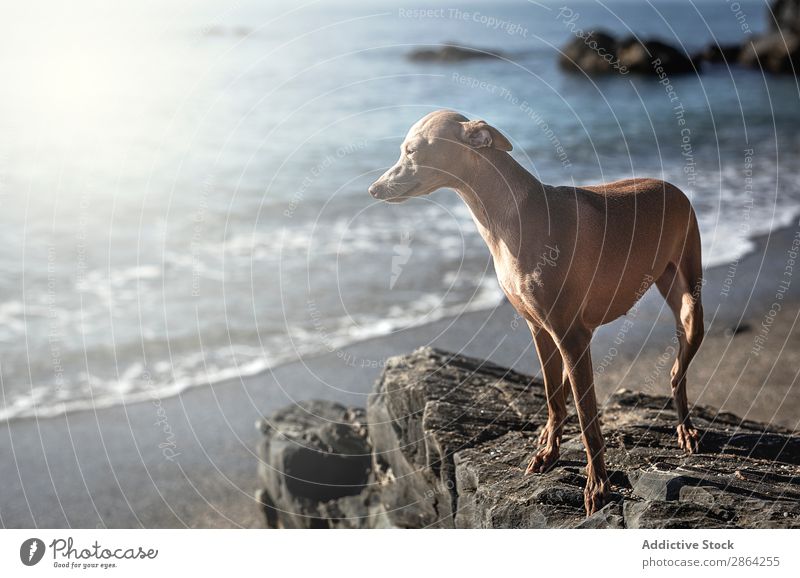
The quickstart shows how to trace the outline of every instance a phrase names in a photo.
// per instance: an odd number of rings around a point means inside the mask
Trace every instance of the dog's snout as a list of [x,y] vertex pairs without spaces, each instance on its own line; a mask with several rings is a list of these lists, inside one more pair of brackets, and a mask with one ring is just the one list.
[[368,190],[371,196],[375,198],[378,198],[379,191],[379,187],[377,182],[370,185],[370,186]]

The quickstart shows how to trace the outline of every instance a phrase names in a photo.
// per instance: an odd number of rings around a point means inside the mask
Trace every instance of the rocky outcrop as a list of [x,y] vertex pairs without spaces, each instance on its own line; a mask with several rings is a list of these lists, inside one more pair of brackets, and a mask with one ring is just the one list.
[[559,67],[568,72],[583,72],[591,76],[611,74],[617,72],[623,74],[627,73],[626,69],[621,68],[617,56],[617,40],[611,35],[602,31],[594,31],[583,37],[576,36],[561,48],[561,53],[559,57]]
[[407,55],[409,59],[416,62],[428,62],[451,63],[477,59],[501,58],[503,54],[499,51],[485,48],[470,47],[453,43],[447,43],[443,45],[435,48],[419,48],[414,50]]
[[560,463],[548,474],[524,476],[524,469],[535,447],[536,434],[547,418],[542,384],[522,374],[482,361],[425,348],[410,355],[391,359],[369,400],[365,424],[363,410],[350,410],[329,402],[313,402],[282,411],[261,425],[266,437],[261,447],[262,502],[272,525],[291,527],[596,528],[729,528],[800,527],[800,438],[786,430],[753,422],[706,407],[693,408],[694,421],[703,431],[701,454],[686,456],[676,447],[675,416],[668,397],[621,390],[604,405],[602,418],[613,501],[590,518],[583,517],[583,495],[585,458],[575,416],[568,418]]
[[259,473],[263,487],[258,496],[264,510],[268,527],[303,528],[320,528],[358,526],[363,522],[356,519],[363,513],[362,494],[369,484],[371,468],[371,450],[366,434],[364,409],[346,408],[338,404],[324,401],[310,401],[300,403],[280,411],[270,418],[261,421],[256,425],[265,436],[259,447]]
[[739,58],[742,48],[740,45],[720,45],[714,44],[709,46],[692,58],[697,62],[704,62],[714,64],[726,63],[735,65]]
[[653,74],[662,70],[668,74],[681,74],[695,71],[692,59],[683,52],[663,42],[655,40],[639,39],[633,36],[619,40],[607,32],[593,31],[573,38],[562,48],[559,63],[562,69],[571,72],[582,72],[589,75],[620,74]]
[[736,65],[763,70],[767,72],[796,74],[800,67],[800,0],[774,0],[767,10],[768,31],[762,35],[748,36],[740,45],[722,45],[712,44],[698,53],[690,56],[680,49],[660,41],[629,37],[621,40],[606,32],[601,31],[587,32],[580,31],[563,46],[559,58],[559,65],[564,71],[583,73],[591,76],[615,74],[625,75],[631,73],[645,75],[656,73],[678,74],[699,72],[701,63]]
[[718,46],[712,45],[699,55],[702,61],[711,63],[724,62],[731,64],[737,63],[745,67],[773,73],[795,73],[800,67],[800,0],[774,0],[767,10],[766,19],[769,27],[766,33],[749,37],[739,46]]
[[739,55],[739,63],[747,67],[759,69],[774,73],[793,73],[800,69],[800,34],[789,31],[776,31],[755,38],[746,42],[743,46]]
[[800,33],[800,0],[774,0],[771,4],[767,18],[771,30],[780,30],[797,33]]
[[640,40],[634,37],[629,37],[617,43],[616,51],[620,64],[632,73],[643,74],[651,74],[661,68],[668,74],[682,74],[694,72],[695,68],[691,58],[679,49],[660,41],[654,40]]
[[542,387],[529,377],[492,364],[428,349],[420,349],[410,356],[391,359],[368,402],[369,435],[374,447],[376,467],[375,476],[392,523],[400,527],[454,527],[459,505],[455,457],[461,452],[484,445],[511,432],[532,433],[546,420],[545,400]]

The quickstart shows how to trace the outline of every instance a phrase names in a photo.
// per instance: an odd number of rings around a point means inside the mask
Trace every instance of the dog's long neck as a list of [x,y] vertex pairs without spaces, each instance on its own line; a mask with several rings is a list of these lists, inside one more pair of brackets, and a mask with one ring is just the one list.
[[503,245],[510,249],[520,246],[521,228],[524,224],[524,210],[531,210],[538,200],[544,200],[544,185],[506,153],[495,149],[488,149],[475,155],[463,179],[463,185],[455,189],[468,206],[482,236],[493,253],[498,245]]

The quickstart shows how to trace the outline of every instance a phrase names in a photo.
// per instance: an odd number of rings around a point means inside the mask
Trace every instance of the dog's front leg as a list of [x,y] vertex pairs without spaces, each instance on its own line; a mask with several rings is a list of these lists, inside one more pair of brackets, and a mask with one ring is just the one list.
[[604,445],[598,415],[593,379],[590,345],[592,334],[589,329],[572,327],[560,337],[554,335],[557,345],[562,355],[564,365],[570,379],[582,433],[582,437],[587,456],[587,484],[584,492],[586,512],[589,516],[604,506],[607,497],[609,485],[604,460]]
[[539,438],[540,444],[544,446],[531,458],[526,470],[526,474],[535,473],[544,473],[553,467],[558,460],[566,411],[566,393],[564,388],[561,355],[552,338],[546,330],[533,324],[529,324],[542,369],[548,408],[548,419]]

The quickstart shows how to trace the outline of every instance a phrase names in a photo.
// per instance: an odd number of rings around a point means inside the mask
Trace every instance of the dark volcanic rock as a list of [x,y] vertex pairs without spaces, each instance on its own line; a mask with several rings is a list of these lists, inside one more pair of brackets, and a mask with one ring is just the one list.
[[401,527],[453,527],[457,503],[455,453],[487,443],[508,433],[535,430],[546,418],[542,386],[529,377],[490,363],[423,348],[408,356],[390,360],[368,403],[369,437],[375,448],[376,478],[381,485],[381,497],[394,524]]
[[800,0],[774,0],[771,4],[769,13],[767,15],[767,20],[771,29],[776,30],[778,29],[788,31],[792,31],[796,33],[800,33]]
[[737,63],[745,67],[758,69],[773,73],[796,73],[800,63],[800,0],[775,0],[767,10],[766,18],[770,29],[766,33],[749,37],[739,46],[725,46],[711,45],[695,57],[697,61],[712,63],[725,62],[729,64]]
[[[341,519],[366,516],[367,508],[357,505],[370,503],[368,497],[360,495],[368,485],[371,463],[371,449],[366,437],[364,409],[349,409],[335,403],[323,401],[308,401],[282,410],[257,425],[265,437],[259,448],[260,459],[259,474],[264,486],[259,498],[264,507],[269,526],[305,528],[351,525],[352,521],[341,524]],[[339,504],[335,501],[348,497],[356,497]]]
[[660,41],[652,40],[639,41],[636,37],[630,37],[619,42],[617,46],[617,56],[621,65],[625,66],[630,72],[640,74],[652,74],[659,66],[668,74],[680,74],[693,72],[695,69],[691,59],[687,55],[676,48]]
[[633,36],[620,40],[605,32],[598,31],[585,33],[573,37],[565,45],[559,58],[559,67],[570,72],[582,72],[589,75],[624,74],[653,74],[660,67],[666,74],[680,74],[696,72],[698,63],[737,63],[744,67],[760,69],[772,73],[796,74],[800,67],[800,0],[774,0],[768,9],[767,18],[769,29],[765,34],[748,37],[741,45],[710,45],[701,52],[690,57],[683,51],[669,44],[656,40],[641,40]]
[[454,43],[448,43],[439,47],[433,48],[422,48],[416,49],[408,54],[408,58],[413,61],[422,62],[436,62],[449,63],[458,62],[475,59],[498,58],[502,57],[502,53],[496,50],[458,45]]
[[571,72],[584,72],[589,75],[600,75],[618,72],[625,73],[625,71],[614,67],[617,63],[616,40],[612,35],[602,31],[595,31],[588,34],[585,38],[576,36],[563,46],[559,58],[559,64],[562,69]]
[[[277,473],[261,470],[274,506],[266,510],[285,527],[427,527],[506,528],[537,527],[560,528],[800,528],[800,438],[787,430],[749,421],[706,407],[693,408],[694,421],[703,432],[700,454],[686,456],[678,447],[670,398],[620,390],[603,408],[602,419],[612,493],[610,503],[590,518],[584,518],[583,499],[585,457],[575,416],[567,421],[559,464],[547,474],[525,476],[525,465],[536,448],[535,436],[547,417],[542,385],[528,377],[491,364],[426,348],[391,360],[370,399],[367,413],[372,454],[372,477],[368,482],[361,462],[347,470],[358,482],[340,487],[339,496],[331,498],[330,489],[313,497],[288,495],[296,485],[286,484],[285,467]],[[363,414],[331,406],[332,422],[351,424],[346,444],[310,444],[361,460],[367,444],[362,435]],[[309,443],[302,429],[319,430],[321,422],[308,419],[305,411],[289,410],[272,422],[290,424],[276,429],[290,432],[285,437]],[[285,454],[270,432],[262,449],[265,464],[286,464]]]
[[735,64],[738,60],[741,50],[741,45],[720,45],[715,44],[707,46],[707,48],[695,56],[694,60],[699,62]]
[[577,36],[569,41],[563,48],[559,60],[560,67],[571,72],[582,71],[590,75],[597,75],[614,73],[654,74],[659,67],[669,74],[692,73],[695,69],[691,58],[678,49],[663,42],[655,40],[640,40],[634,37],[618,40],[608,33],[596,31],[583,36]]
[[792,73],[800,68],[800,34],[788,31],[784,32],[777,31],[756,38],[745,43],[742,48],[739,57],[740,64],[752,68],[760,68],[773,73]]
[[767,19],[770,29],[767,33],[745,41],[739,55],[739,63],[747,67],[761,69],[774,73],[795,73],[800,67],[800,0],[776,0],[771,3],[767,13]]

